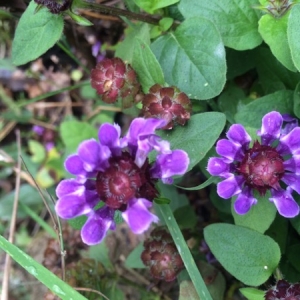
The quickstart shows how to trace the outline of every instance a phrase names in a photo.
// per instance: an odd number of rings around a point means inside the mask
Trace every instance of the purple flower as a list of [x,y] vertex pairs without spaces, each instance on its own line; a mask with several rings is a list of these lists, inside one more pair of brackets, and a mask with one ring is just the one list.
[[[81,235],[84,242],[89,245],[100,243],[109,229],[113,230],[115,226],[114,217],[116,210],[121,211],[123,218],[134,233],[139,234],[147,230],[152,222],[158,222],[158,218],[148,210],[152,207],[152,200],[159,195],[154,185],[159,178],[166,183],[173,183],[172,176],[184,174],[188,169],[189,159],[187,153],[181,150],[171,150],[169,142],[163,140],[155,134],[155,130],[165,126],[165,120],[136,118],[131,124],[126,137],[120,138],[120,129],[119,125],[103,124],[100,128],[98,134],[99,141],[92,139],[82,142],[79,146],[76,154],[70,155],[65,162],[65,167],[68,172],[76,176],[76,178],[62,180],[57,187],[56,192],[58,199],[55,208],[57,213],[61,218],[68,219],[83,215],[87,215],[87,220],[81,231]],[[153,150],[157,152],[157,160],[153,163],[149,163],[148,154]]]
[[[219,140],[216,147],[216,151],[222,157],[214,157],[209,159],[207,168],[209,173],[214,176],[218,176],[225,179],[217,184],[217,192],[219,196],[225,199],[229,199],[233,196],[237,196],[234,205],[236,213],[241,214],[246,214],[257,201],[253,194],[253,190],[258,191],[262,196],[269,190],[271,194],[270,201],[274,203],[279,213],[283,216],[288,218],[292,218],[299,214],[299,207],[292,195],[293,191],[300,193],[300,128],[293,118],[274,111],[265,115],[262,120],[262,127],[257,133],[261,138],[261,142],[255,141],[250,148],[251,138],[243,126],[239,124],[235,124],[230,127],[227,133],[227,139]],[[283,121],[291,123],[283,127]],[[281,181],[288,187],[286,188],[279,182]]]

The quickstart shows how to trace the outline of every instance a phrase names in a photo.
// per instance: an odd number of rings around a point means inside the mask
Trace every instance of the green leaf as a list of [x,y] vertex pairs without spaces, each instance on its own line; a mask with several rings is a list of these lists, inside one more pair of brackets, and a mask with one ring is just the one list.
[[185,280],[180,283],[180,285],[179,300],[200,300],[199,296],[198,295],[192,282],[190,281]]
[[12,51],[13,63],[16,65],[22,65],[37,58],[53,46],[59,39],[63,30],[63,16],[59,14],[52,14],[46,7],[42,7],[37,13],[34,13],[38,5],[32,0],[27,8],[21,17],[16,30],[14,40],[13,39]]
[[84,140],[93,138],[98,139],[97,134],[97,129],[87,123],[74,120],[70,120],[72,121],[65,121],[61,123],[59,130],[62,139],[69,153],[74,152],[76,152],[78,145]]
[[245,126],[256,128],[261,128],[261,123],[262,117],[267,113],[273,111],[277,111],[281,113],[285,113],[292,114],[293,110],[293,92],[286,90],[282,90],[260,98],[256,100],[245,106],[235,115],[235,119],[237,123],[241,123]]
[[270,193],[268,192],[265,196],[261,196],[256,192],[254,196],[258,201],[256,205],[253,205],[248,213],[244,215],[240,215],[235,212],[234,208],[234,204],[236,197],[232,198],[232,213],[236,225],[243,226],[257,231],[263,233],[268,229],[274,220],[276,216],[277,210],[274,204],[269,201]]
[[273,239],[258,232],[247,228],[223,223],[225,224],[214,224],[207,226],[204,230],[204,234],[205,240],[214,255],[224,268],[235,277],[246,285],[257,286],[263,284],[277,267],[280,260],[280,250],[278,245]]
[[283,89],[294,89],[300,80],[300,74],[290,71],[281,64],[272,54],[270,50],[264,47],[260,47],[252,52],[255,59],[257,71],[259,76],[259,82],[262,86],[266,94],[274,92]]
[[[300,24],[300,5],[296,5],[292,7],[292,8],[289,15],[288,22],[287,32],[288,40],[288,44],[290,48],[292,59],[298,71],[300,71],[300,34],[299,30]],[[285,44],[283,43],[281,42],[281,44]]]
[[142,40],[145,44],[149,45],[150,43],[150,32],[149,25],[146,23],[138,23],[133,27],[129,27],[125,30],[126,36],[122,43],[119,43],[116,50],[115,55],[115,56],[120,58],[130,64],[132,63],[134,50],[135,46],[135,39],[138,38]]
[[94,259],[102,264],[103,264],[104,267],[109,270],[113,270],[114,267],[109,257],[109,251],[108,247],[105,242],[104,240],[103,242],[99,244],[94,246],[90,246],[88,252],[89,250],[89,258]]
[[272,52],[277,59],[288,69],[294,72],[298,71],[297,70],[293,62],[290,49],[287,42],[287,33],[288,13],[280,18],[275,18],[271,15],[267,14],[261,17],[259,21],[259,31],[263,38],[265,42],[269,45]]
[[146,93],[149,91],[150,87],[157,83],[163,85],[165,82],[163,73],[161,68],[155,56],[148,45],[138,38],[136,38],[135,41],[134,56],[133,54],[132,66],[136,72],[143,89],[144,93]]
[[190,0],[180,0],[179,9],[186,19],[196,16],[200,16],[206,18],[215,24],[221,34],[225,46],[239,50],[252,49],[259,45],[262,41],[261,37],[258,32],[257,24],[260,13],[252,8],[257,2],[257,0],[212,0],[208,1]]
[[133,251],[129,254],[125,261],[125,267],[130,268],[140,268],[138,269],[146,268],[141,259],[141,255],[144,250],[144,248],[143,243],[141,243],[136,247],[135,247]]
[[151,14],[153,14],[156,10],[169,6],[178,2],[180,1],[178,0],[134,0],[135,4],[145,11]]
[[289,247],[287,254],[287,257],[289,261],[299,273],[300,271],[300,264],[299,257],[300,247],[300,243],[295,244],[290,246]]
[[181,149],[187,152],[190,158],[190,162],[188,170],[191,170],[201,159],[205,157],[206,153],[210,150],[216,141],[219,137],[225,125],[226,118],[224,114],[217,112],[207,112],[205,113],[197,114],[192,116],[187,125],[182,127],[178,126],[170,132],[162,131],[164,132],[159,133],[162,138],[169,141],[172,149]]
[[182,207],[181,207],[174,211],[174,216],[180,228],[183,229],[193,228],[196,226],[198,217],[196,215],[195,210],[190,204]]
[[184,92],[191,98],[201,100],[209,99],[219,94],[222,90],[226,80],[226,71],[225,50],[220,36],[213,23],[206,19],[198,17],[194,17],[186,20],[177,27],[176,31],[162,36],[153,43],[151,47],[159,62],[163,70],[165,76],[165,80],[171,85],[175,85]]
[[265,293],[264,291],[253,288],[247,287],[249,288],[240,288],[239,290],[247,299],[252,300],[263,300],[266,298],[264,297]]
[[293,111],[297,118],[300,118],[300,82],[296,87],[295,91],[294,89],[293,104]]
[[46,155],[46,151],[44,146],[40,143],[34,140],[29,140],[28,143],[29,150],[32,154],[31,158],[33,162],[38,163],[40,163],[45,159]]
[[[42,200],[37,190],[31,186],[27,184],[23,184],[20,188],[19,195],[19,202],[21,202],[27,206],[36,208],[35,209],[35,211],[38,211],[38,207],[42,204]],[[15,195],[15,191],[13,191],[1,197],[0,204],[0,212],[1,210],[0,219],[3,220],[10,220],[12,215],[14,199]],[[27,216],[27,213],[23,210],[21,206],[18,207],[17,216],[19,218],[23,218]]]
[[190,277],[195,287],[197,293],[201,300],[213,300],[199,272],[192,256],[189,249],[179,228],[170,208],[169,205],[155,205],[155,209],[159,211],[163,217],[163,219],[168,228],[173,239],[176,245],[178,251],[182,259]]
[[37,278],[37,280],[44,284],[46,286],[54,293],[64,300],[74,299],[79,300],[87,300],[87,299],[66,283],[56,276],[51,272],[17,247],[6,240],[4,237],[0,236],[0,247],[7,253],[30,274]]

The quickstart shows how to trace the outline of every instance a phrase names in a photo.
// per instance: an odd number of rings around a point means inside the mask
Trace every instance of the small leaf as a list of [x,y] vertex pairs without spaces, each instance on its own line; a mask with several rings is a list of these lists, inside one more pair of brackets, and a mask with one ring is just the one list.
[[180,283],[180,285],[179,300],[200,300],[199,296],[198,295],[192,282],[190,281],[185,280]]
[[217,112],[205,112],[207,113],[196,114],[192,116],[187,125],[182,127],[178,126],[170,132],[162,131],[164,132],[159,133],[163,140],[167,140],[170,142],[172,149],[181,149],[187,152],[190,158],[190,162],[188,170],[191,170],[201,159],[205,157],[206,153],[210,150],[216,141],[219,137],[225,125],[226,118],[224,114]]
[[171,85],[175,85],[193,99],[204,100],[209,99],[219,94],[222,90],[226,80],[226,71],[225,50],[219,33],[212,22],[206,19],[198,17],[194,17],[186,20],[177,27],[176,31],[162,36],[153,43],[151,47],[159,62],[163,70],[165,76],[165,80]]
[[151,14],[153,14],[156,10],[169,6],[178,2],[180,1],[178,0],[134,0],[135,4],[145,11]]
[[292,7],[292,8],[289,15],[288,22],[287,34],[288,38],[288,44],[290,48],[292,59],[298,71],[300,71],[300,34],[299,30],[300,24],[300,5],[296,5]]
[[246,285],[257,286],[263,284],[270,276],[279,264],[281,254],[278,244],[271,238],[251,229],[234,225],[223,223],[225,224],[214,224],[207,226],[204,230],[204,234],[205,240],[214,255],[224,268],[235,277]]
[[257,192],[254,196],[258,201],[256,205],[253,205],[248,213],[244,215],[240,215],[235,212],[234,208],[235,196],[232,200],[232,213],[236,225],[243,226],[257,231],[263,233],[268,229],[274,220],[276,216],[277,211],[275,205],[269,201],[270,194],[269,192],[264,196],[260,196]]
[[297,118],[300,118],[300,83],[298,83],[298,86],[297,84],[295,91],[294,89],[293,103],[294,107],[293,105],[293,111]]
[[218,29],[226,46],[238,50],[252,49],[259,45],[262,41],[257,29],[258,25],[257,24],[260,13],[252,8],[257,2],[257,0],[235,0],[237,1],[229,0],[211,0],[207,1],[191,0],[180,0],[179,9],[186,19],[196,16],[203,17],[213,22]]
[[141,243],[136,247],[135,247],[133,251],[129,254],[125,261],[125,267],[130,268],[140,268],[138,269],[146,268],[141,259],[141,255],[144,250],[144,248],[143,243]]
[[62,139],[69,153],[74,152],[76,152],[78,145],[84,140],[93,138],[98,139],[97,136],[97,129],[87,123],[74,120],[70,120],[72,121],[65,121],[61,123],[59,131]]
[[263,300],[265,299],[264,294],[265,296],[265,292],[264,291],[253,288],[247,287],[249,288],[240,288],[239,291],[249,300]]
[[165,82],[163,73],[161,68],[155,56],[148,45],[138,38],[136,38],[135,41],[134,56],[133,54],[132,66],[136,72],[138,76],[144,92],[146,93],[149,91],[150,87],[157,83],[163,85]]
[[170,202],[170,200],[166,198],[160,197],[159,198],[155,198],[154,201],[155,203],[159,205],[164,204],[169,204]]
[[12,46],[12,51],[13,63],[16,65],[22,65],[37,58],[53,46],[59,39],[63,30],[63,16],[59,14],[53,14],[45,7],[41,8],[35,15],[34,11],[38,5],[32,0],[26,10],[22,15],[18,24]]
[[40,143],[34,140],[29,140],[28,142],[29,150],[32,154],[31,158],[33,162],[38,163],[40,163],[45,159],[46,155],[46,151],[44,146]]
[[93,26],[94,24],[87,19],[70,11],[67,12],[67,13],[78,25],[85,26]]
[[237,123],[241,123],[245,126],[256,128],[261,128],[261,123],[262,117],[266,114],[272,111],[277,111],[281,113],[285,113],[292,114],[293,110],[292,111],[293,103],[293,92],[286,90],[282,90],[260,98],[256,100],[245,106],[235,115],[235,119]]
[[124,40],[120,43],[118,45],[115,53],[115,57],[118,57],[130,64],[132,63],[134,50],[135,46],[135,39],[138,38],[148,45],[150,44],[150,32],[149,25],[146,23],[139,23],[132,27],[128,27],[125,31],[126,35]]
[[288,14],[286,14],[280,18],[274,18],[271,14],[267,14],[262,16],[259,22],[259,31],[263,38],[265,42],[269,45],[272,52],[277,59],[288,69],[294,72],[298,71],[297,70],[293,62],[288,42],[281,42],[283,41],[287,41],[287,30]]

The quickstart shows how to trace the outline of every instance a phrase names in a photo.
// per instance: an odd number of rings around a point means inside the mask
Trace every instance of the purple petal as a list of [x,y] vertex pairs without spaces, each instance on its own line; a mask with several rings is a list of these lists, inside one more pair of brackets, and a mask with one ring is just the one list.
[[251,140],[251,138],[250,136],[242,125],[238,124],[233,124],[229,129],[226,135],[232,142],[237,143],[241,145],[246,145],[248,146]]
[[294,190],[299,194],[300,194],[300,175],[293,174],[291,173],[287,173],[287,171],[281,179],[286,185],[290,187]]
[[84,169],[89,172],[91,172],[95,170],[97,166],[100,162],[100,156],[99,158],[100,151],[100,147],[99,143],[95,140],[94,139],[90,139],[83,142],[79,145],[78,150],[78,155],[80,158],[84,163]]
[[287,188],[287,190],[286,191],[282,190],[276,191],[278,190],[271,189],[272,198],[268,199],[274,203],[280,215],[281,215],[287,218],[292,218],[298,215],[299,213],[299,207],[295,200],[293,198],[291,194],[291,189]]
[[112,228],[113,222],[114,224],[112,211],[106,207],[100,209],[100,212],[96,212],[91,215],[88,219],[84,226],[83,225],[81,232],[82,241],[88,245],[94,245],[99,243],[103,240],[106,235],[107,231]]
[[155,163],[151,171],[152,176],[155,178],[161,178],[164,183],[164,179],[168,179],[173,176],[176,175],[182,175],[187,171],[189,163],[189,158],[186,152],[182,150],[175,150],[168,154],[164,154],[158,155]]
[[284,122],[287,122],[284,126],[281,131],[281,134],[282,136],[287,134],[291,131],[296,127],[298,126],[298,121],[297,119],[292,117],[288,114],[284,114],[282,115]]
[[300,155],[294,155],[294,156],[287,160],[283,162],[283,163],[285,170],[287,170],[297,174],[300,174]]
[[230,169],[229,164],[228,164],[221,158],[215,157],[211,157],[208,162],[207,171],[213,176],[217,176],[226,177],[226,179],[229,175],[229,171]]
[[244,188],[240,195],[237,198],[234,204],[234,208],[236,212],[236,213],[241,215],[245,214],[250,210],[251,206],[256,204],[257,203],[257,199],[253,197],[252,193],[250,188],[246,187],[247,188]]
[[84,196],[70,195],[66,195],[58,200],[55,206],[55,209],[57,213],[61,218],[65,219],[69,219],[82,215],[86,214],[90,212],[92,208],[87,203]]
[[162,127],[166,124],[166,121],[161,119],[147,118],[149,119],[139,118],[135,118],[131,123],[126,138],[131,144],[136,145],[139,138],[144,135],[149,135],[154,134],[156,129],[158,129]]
[[236,176],[232,175],[232,176],[217,184],[217,192],[219,196],[225,199],[228,199],[235,195],[240,193],[241,191],[241,187],[244,180],[242,177],[243,176]]
[[32,129],[36,134],[40,136],[44,133],[45,129],[45,128],[38,125],[34,125]]
[[83,162],[77,154],[68,156],[65,162],[65,169],[70,173],[74,175],[85,175],[86,173],[85,168],[84,170]]
[[64,179],[66,180],[62,180],[58,185],[56,189],[56,194],[58,198],[60,198],[66,195],[71,194],[81,195],[84,193],[85,189],[84,185],[81,184],[74,179]]
[[108,147],[115,152],[120,152],[120,137],[121,131],[120,126],[116,124],[113,125],[106,123],[100,127],[98,134],[99,141],[100,141],[102,145],[104,145]]
[[284,136],[280,138],[280,142],[277,148],[277,151],[282,154],[300,154],[300,127],[295,127],[291,132]]
[[241,146],[226,139],[222,139],[217,142],[216,151],[220,156],[222,156],[227,159],[228,162],[233,162],[234,160],[238,160],[242,159],[241,152]]
[[152,205],[152,203],[146,199],[142,198],[138,198],[140,199],[133,199],[129,202],[128,207],[126,211],[121,214],[123,218],[129,226],[132,231],[136,234],[140,234],[147,230],[150,226],[152,222],[158,223],[157,222],[159,221],[158,217],[153,214],[148,210]]
[[283,119],[280,113],[274,111],[265,115],[262,120],[262,125],[261,130],[257,134],[261,136],[262,144],[265,145],[269,145],[274,141],[280,137],[282,122],[283,124]]
[[[152,150],[156,150],[159,153],[171,153],[170,147],[170,143],[167,141],[162,140],[159,136],[152,134],[153,135],[149,135],[140,137],[137,143],[137,150],[135,156],[135,162],[137,166],[141,167],[144,163],[148,155]],[[132,151],[133,155],[134,151]]]

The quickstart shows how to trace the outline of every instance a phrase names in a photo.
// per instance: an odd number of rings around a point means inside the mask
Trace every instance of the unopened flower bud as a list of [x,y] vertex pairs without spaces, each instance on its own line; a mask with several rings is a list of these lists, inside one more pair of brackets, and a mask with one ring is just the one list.
[[273,299],[280,300],[293,300],[300,299],[300,283],[291,284],[285,280],[280,280],[278,281],[277,281],[276,285],[270,288],[265,294],[265,299],[268,300],[275,300]]
[[33,0],[38,4],[47,7],[52,14],[58,14],[69,9],[72,3],[72,0]]
[[172,129],[175,123],[182,125],[184,125],[188,119],[189,120],[192,109],[191,101],[186,94],[182,92],[176,87],[163,87],[157,84],[151,87],[149,93],[145,95],[142,101],[143,105],[143,116],[147,118],[152,117],[161,119],[165,119],[168,123],[161,129]]
[[149,238],[144,242],[144,246],[145,250],[141,253],[141,258],[144,264],[150,268],[151,275],[155,278],[167,281],[168,282],[173,281],[176,277],[178,273],[182,270],[184,266],[181,258],[170,234],[164,228],[158,227],[152,231]]
[[138,93],[140,89],[140,85],[137,79],[136,73],[129,64],[125,64],[120,58],[114,58],[110,59],[106,58],[97,64],[95,69],[92,70],[91,75],[91,86],[96,90],[98,94],[102,95],[102,100],[107,103],[114,103],[120,98],[122,99],[123,107],[126,108],[131,107],[134,102],[135,102],[135,98]]

